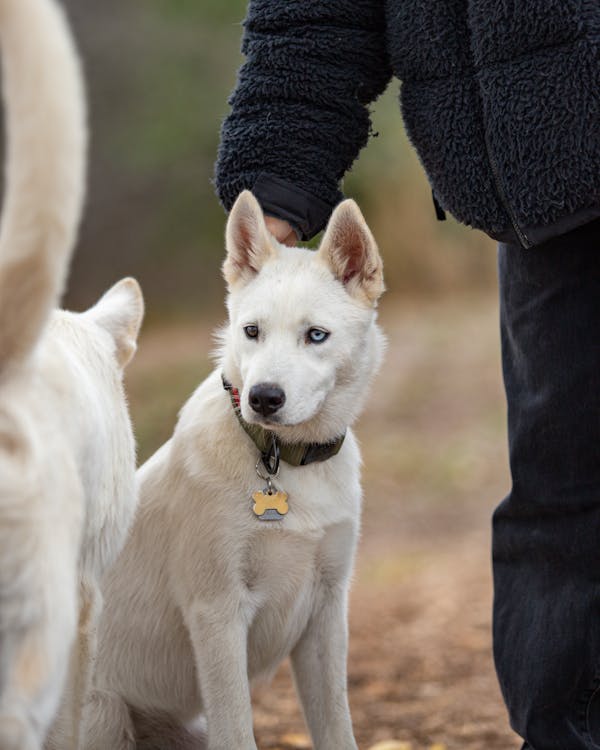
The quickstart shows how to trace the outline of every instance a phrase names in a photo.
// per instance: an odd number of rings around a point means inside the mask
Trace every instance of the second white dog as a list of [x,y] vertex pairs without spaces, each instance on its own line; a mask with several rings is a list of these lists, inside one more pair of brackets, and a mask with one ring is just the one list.
[[[0,0],[0,28],[8,136],[7,188],[0,237],[0,750],[39,750],[58,709],[66,682],[69,686],[62,725],[61,750],[77,748],[79,703],[83,700],[91,664],[99,578],[121,548],[136,505],[134,443],[122,386],[122,370],[133,353],[144,307],[137,282],[125,280],[109,291],[95,307],[81,315],[52,310],[63,290],[84,196],[86,135],[84,98],[77,56],[61,9],[51,0]],[[79,648],[73,650],[78,623],[80,630]]]
[[374,240],[356,205],[348,200],[335,209],[319,252],[283,247],[268,235],[260,207],[250,192],[240,195],[228,222],[225,275],[229,288],[229,327],[223,332],[220,365],[184,406],[174,436],[139,470],[140,509],[127,545],[108,577],[99,636],[98,666],[93,701],[87,706],[86,750],[204,747],[189,729],[201,713],[206,716],[209,750],[255,750],[250,697],[250,683],[271,673],[290,654],[298,691],[316,750],[356,750],[346,691],[347,597],[358,533],[361,500],[359,451],[350,427],[363,406],[369,382],[381,359],[382,337],[376,324],[376,303],[383,290],[382,265]]

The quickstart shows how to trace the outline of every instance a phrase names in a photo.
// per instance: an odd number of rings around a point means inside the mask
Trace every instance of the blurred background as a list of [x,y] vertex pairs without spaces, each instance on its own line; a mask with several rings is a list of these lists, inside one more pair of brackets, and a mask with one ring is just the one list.
[[[246,0],[146,0],[142,3],[123,3],[116,0],[67,0],[85,60],[91,102],[92,144],[89,202],[78,255],[73,268],[68,304],[85,305],[114,278],[133,272],[142,281],[149,304],[149,322],[195,317],[222,304],[219,265],[222,259],[224,214],[215,197],[211,182],[221,122],[228,109],[227,102],[241,59],[239,48]],[[345,193],[357,199],[368,217],[385,256],[388,285],[392,294],[434,294],[492,289],[495,278],[493,253],[483,235],[464,229],[452,221],[436,223],[428,183],[404,135],[397,105],[397,81],[374,107],[374,136],[345,182]]]
[[[513,744],[493,672],[490,631],[489,515],[508,488],[504,406],[500,376],[494,243],[449,219],[436,222],[428,182],[405,136],[397,105],[398,81],[373,106],[373,136],[345,182],[345,193],[359,201],[384,256],[388,291],[381,306],[381,320],[390,341],[387,359],[358,432],[363,446],[365,497],[364,529],[351,610],[350,694],[360,749],[394,737],[400,750],[428,748],[505,750]],[[136,275],[145,292],[147,315],[137,357],[128,372],[128,387],[142,461],[171,435],[179,408],[210,369],[211,331],[224,320],[224,286],[220,276],[225,216],[211,185],[220,127],[241,59],[239,51],[246,0],[146,0],[129,4],[116,0],[64,0],[82,51],[90,96],[92,147],[87,211],[64,305],[76,309],[88,307],[111,284],[124,275]],[[256,695],[256,731],[259,748],[310,748],[285,668],[270,689],[261,688]]]

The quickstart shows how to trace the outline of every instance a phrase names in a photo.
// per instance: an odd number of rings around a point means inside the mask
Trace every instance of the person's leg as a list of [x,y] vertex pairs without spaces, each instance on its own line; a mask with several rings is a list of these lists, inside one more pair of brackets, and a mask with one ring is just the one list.
[[493,514],[494,608],[494,652],[497,671],[513,728],[525,739],[529,750],[572,750],[600,748],[600,220],[533,250],[500,245],[499,258],[503,368],[507,399],[512,490]]

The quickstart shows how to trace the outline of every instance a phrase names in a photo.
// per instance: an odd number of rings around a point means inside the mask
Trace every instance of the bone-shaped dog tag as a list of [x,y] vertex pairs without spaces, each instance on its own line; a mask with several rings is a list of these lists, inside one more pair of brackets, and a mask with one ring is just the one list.
[[267,487],[263,491],[259,491],[253,494],[253,513],[262,521],[275,521],[282,520],[289,510],[288,499],[288,495],[284,491],[278,490],[271,490]]

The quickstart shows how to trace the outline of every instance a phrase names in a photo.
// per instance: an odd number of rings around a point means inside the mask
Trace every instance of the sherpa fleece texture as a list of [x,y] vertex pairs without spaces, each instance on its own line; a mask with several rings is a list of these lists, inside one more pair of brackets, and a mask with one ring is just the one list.
[[[216,189],[228,210],[240,191],[272,179],[286,182],[333,207],[342,198],[338,184],[368,139],[370,125],[368,105],[382,92],[393,73],[401,79],[401,105],[406,126],[440,204],[462,222],[487,232],[490,236],[530,246],[600,215],[600,2],[594,0],[300,0],[250,0],[242,51],[246,56],[224,125],[216,170]],[[313,225],[310,234],[322,227]]]

